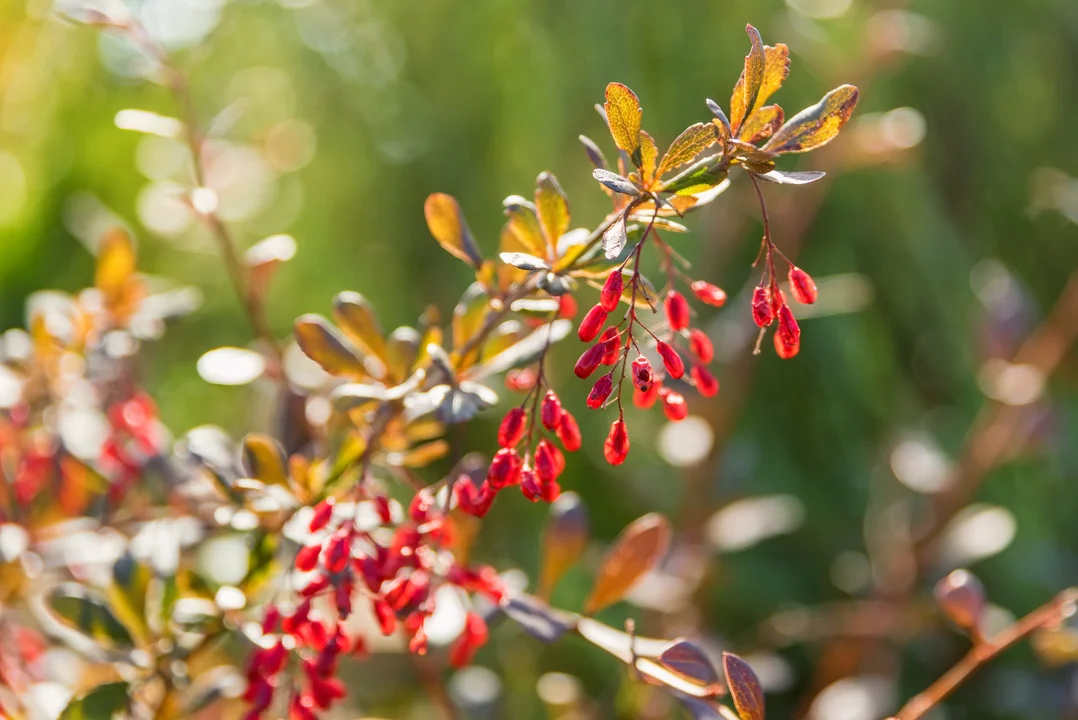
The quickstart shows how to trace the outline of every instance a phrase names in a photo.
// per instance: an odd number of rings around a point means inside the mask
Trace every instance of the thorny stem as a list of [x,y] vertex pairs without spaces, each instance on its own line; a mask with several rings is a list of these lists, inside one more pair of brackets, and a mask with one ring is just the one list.
[[955,665],[928,688],[907,702],[891,720],[918,720],[939,704],[975,672],[1002,652],[1036,631],[1062,621],[1075,613],[1078,600],[1078,588],[1070,588],[1057,595],[1054,599],[1003,630],[990,639],[977,644]]

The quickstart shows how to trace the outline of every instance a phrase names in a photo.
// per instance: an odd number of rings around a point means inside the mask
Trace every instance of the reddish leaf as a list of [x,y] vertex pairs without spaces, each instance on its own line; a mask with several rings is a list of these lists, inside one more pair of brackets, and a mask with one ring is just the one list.
[[557,582],[565,572],[582,554],[587,544],[589,534],[587,510],[577,493],[568,492],[563,494],[551,505],[549,515],[542,539],[542,563],[538,593],[540,597],[547,598]]
[[764,694],[758,679],[751,667],[744,660],[726,651],[723,655],[723,664],[728,686],[734,703],[739,715],[742,720],[764,720],[765,716]]
[[596,582],[585,604],[585,612],[593,613],[621,599],[643,575],[662,559],[668,549],[671,533],[668,522],[663,516],[651,513],[637,519],[623,530],[605,556]]

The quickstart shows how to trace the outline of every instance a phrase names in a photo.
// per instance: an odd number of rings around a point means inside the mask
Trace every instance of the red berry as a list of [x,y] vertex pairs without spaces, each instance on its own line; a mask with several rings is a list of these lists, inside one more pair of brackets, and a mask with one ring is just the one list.
[[689,340],[690,350],[700,364],[706,364],[710,363],[714,356],[713,344],[707,334],[695,327],[690,334]]
[[659,396],[662,385],[658,382],[654,382],[646,392],[642,391],[638,388],[634,390],[633,403],[638,408],[645,409],[652,407]]
[[593,386],[587,398],[586,403],[589,408],[593,409],[597,409],[602,406],[611,393],[613,388],[613,384],[612,375],[609,373],[600,377]]
[[397,618],[389,604],[383,600],[375,599],[373,602],[373,609],[382,633],[387,636],[393,633],[396,627]]
[[600,306],[608,313],[613,311],[617,306],[621,298],[623,289],[623,277],[620,269],[615,269],[609,275],[602,289],[600,297]]
[[529,467],[525,467],[521,475],[521,489],[524,496],[532,502],[537,502],[541,496],[541,482],[536,472]]
[[521,461],[515,450],[503,448],[495,454],[488,471],[486,480],[494,489],[498,489],[515,484],[520,481]]
[[684,364],[680,356],[673,347],[664,342],[660,341],[657,344],[657,350],[662,358],[666,371],[672,378],[677,379],[682,377],[684,373]]
[[591,342],[599,333],[606,321],[608,313],[601,305],[596,305],[589,310],[582,321],[578,330],[579,339],[585,342]]
[[348,529],[342,528],[333,535],[326,547],[324,560],[328,571],[332,573],[338,573],[344,570],[349,560],[351,552],[351,534]]
[[268,634],[274,632],[281,617],[279,609],[274,605],[267,605],[262,622],[262,630],[263,634]]
[[534,387],[538,377],[537,371],[530,366],[525,368],[513,369],[507,372],[505,378],[506,387],[510,390],[518,392],[524,392]]
[[770,290],[770,306],[773,316],[778,318],[780,309],[786,305],[785,297],[781,290],[776,286],[772,286]]
[[720,307],[725,304],[727,297],[726,293],[720,288],[704,281],[700,280],[691,283],[691,289],[700,301],[711,306]]
[[520,407],[509,410],[504,417],[499,427],[498,434],[498,443],[501,448],[511,448],[516,446],[524,436],[527,425],[525,411]]
[[409,517],[415,522],[421,524],[427,522],[430,518],[431,511],[435,504],[435,499],[433,493],[428,489],[423,489],[414,496],[409,506]]
[[629,438],[623,417],[619,417],[612,425],[609,433],[604,445],[604,456],[608,463],[612,465],[619,465],[624,462],[628,453],[630,446]]
[[559,451],[544,437],[536,446],[534,459],[536,475],[542,483],[549,483],[556,480],[561,471],[559,467],[558,459],[555,454]]
[[784,342],[788,345],[794,345],[798,343],[800,338],[800,329],[791,309],[787,305],[783,305],[778,314],[779,323],[777,333],[783,336]]
[[707,369],[702,366],[696,365],[691,369],[691,376],[699,392],[705,397],[712,397],[718,393],[719,389],[719,382]]
[[488,634],[487,626],[482,617],[473,612],[469,612],[466,617],[464,630],[449,651],[450,663],[454,668],[462,668],[470,663],[477,649],[487,642]]
[[617,361],[620,355],[620,336],[616,328],[612,327],[605,330],[600,339],[600,343],[605,344],[605,351],[600,364],[609,366],[614,365]]
[[571,319],[575,317],[578,311],[578,304],[574,297],[570,294],[564,294],[559,299],[559,307],[558,316],[563,319]]
[[561,494],[561,486],[555,481],[550,481],[552,482],[542,484],[540,488],[540,497],[544,502],[551,503],[555,501]]
[[765,287],[756,287],[753,292],[752,301],[752,308],[753,320],[761,328],[769,326],[774,321],[774,314],[771,307],[771,301],[769,289]]
[[643,356],[639,356],[632,362],[632,376],[634,385],[636,389],[644,393],[648,392],[652,387],[654,383],[654,378],[651,365],[648,359]]
[[297,569],[303,572],[309,572],[315,568],[321,551],[321,546],[317,544],[303,547],[299,551],[296,556],[295,565]]
[[779,333],[775,333],[773,340],[777,355],[782,359],[790,359],[797,355],[799,351],[799,340],[791,344]]
[[670,290],[667,294],[664,300],[664,308],[668,323],[671,329],[675,331],[679,331],[689,326],[690,318],[690,309],[687,301],[681,294],[674,290]]
[[688,414],[688,408],[684,398],[681,394],[674,391],[668,391],[662,395],[664,413],[669,420],[676,422],[683,420]]
[[314,532],[320,530],[326,526],[331,518],[335,501],[331,496],[316,505],[309,526],[309,531]]
[[373,502],[382,524],[389,525],[392,519],[392,514],[389,499],[382,495],[378,495],[373,498]]
[[540,417],[542,425],[548,430],[552,431],[556,431],[561,420],[562,411],[562,407],[559,399],[553,390],[548,390],[541,404],[540,411]]
[[561,415],[561,419],[556,431],[557,437],[561,442],[566,451],[574,452],[580,449],[582,442],[581,432],[574,416],[563,408]]
[[808,273],[796,266],[792,266],[789,271],[788,277],[792,294],[799,303],[806,304],[813,304],[817,299],[818,294],[817,287],[814,281]]
[[586,378],[592,374],[601,362],[606,351],[605,345],[602,342],[592,346],[581,355],[574,368],[575,374],[582,379]]

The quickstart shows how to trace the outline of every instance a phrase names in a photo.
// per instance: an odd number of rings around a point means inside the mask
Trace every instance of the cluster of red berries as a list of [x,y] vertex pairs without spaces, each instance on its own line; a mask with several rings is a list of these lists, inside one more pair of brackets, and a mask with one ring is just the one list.
[[[567,452],[576,452],[581,446],[582,439],[578,424],[574,416],[564,408],[555,392],[548,389],[540,399],[541,387],[537,384],[532,387],[534,395],[531,407],[531,419],[525,408],[530,400],[527,396],[521,406],[512,409],[503,417],[498,430],[498,442],[500,449],[492,460],[485,479],[478,487],[470,482],[458,483],[455,487],[457,503],[462,510],[478,517],[486,515],[498,492],[508,487],[519,485],[524,496],[533,501],[553,502],[562,492],[557,480],[564,470],[565,460],[562,451],[552,439],[556,439]],[[525,440],[525,451],[522,458],[516,449]],[[537,432],[541,437],[533,446],[532,442]]]
[[[603,329],[611,312],[616,309],[624,293],[623,267],[610,272],[602,288],[599,301],[583,318],[578,329],[578,337],[585,342],[597,341],[580,356],[573,370],[579,378],[588,378],[602,365],[613,367],[594,383],[587,399],[588,408],[596,409],[606,406],[616,388],[619,415],[612,425],[604,446],[605,459],[612,465],[621,464],[626,458],[630,445],[621,404],[621,388],[627,365],[631,366],[631,378],[634,388],[634,404],[645,409],[661,399],[666,416],[673,421],[680,421],[688,415],[684,395],[663,384],[665,379],[684,380],[687,370],[679,348],[690,356],[691,364],[687,381],[706,397],[714,396],[720,387],[718,381],[706,366],[713,360],[714,350],[710,338],[701,329],[691,327],[691,310],[687,299],[675,289],[670,289],[662,301],[667,326],[662,338],[641,322],[636,314],[635,292],[627,313],[619,323]],[[726,294],[719,288],[703,281],[696,281],[690,286],[700,302],[717,307],[725,304]],[[657,354],[663,365],[662,373],[653,366],[651,360],[642,353],[632,328],[638,324],[652,337]],[[622,362],[620,378],[615,386],[615,366]],[[634,347],[638,355],[630,364],[628,358]]]
[[[367,600],[383,634],[391,635],[400,625],[409,639],[409,651],[424,655],[428,640],[423,625],[435,608],[435,591],[440,583],[449,583],[469,592],[479,592],[498,604],[504,596],[504,584],[492,567],[465,568],[455,564],[439,574],[446,561],[438,549],[452,544],[451,526],[430,488],[417,492],[409,506],[407,519],[396,526],[388,546],[378,542],[368,532],[357,529],[353,515],[343,518],[334,513],[335,502],[331,497],[315,506],[308,528],[315,538],[296,553],[295,566],[308,580],[299,592],[300,604],[284,616],[273,604],[266,609],[262,625],[264,643],[249,659],[246,699],[250,704],[247,720],[259,719],[272,702],[276,688],[286,683],[280,678],[295,650],[303,669],[303,684],[288,683],[293,690],[289,703],[289,720],[312,720],[317,710],[324,710],[344,695],[344,687],[336,675],[338,657],[343,653],[362,654],[367,650],[362,637],[348,637],[342,624],[352,613],[355,598]],[[450,650],[450,660],[457,668],[466,664],[487,639],[486,621],[472,611],[467,616],[464,630]],[[389,500],[377,495],[371,499],[383,526],[391,526],[392,514]],[[323,617],[322,605],[335,606],[337,617]]]
[[[756,287],[752,297],[752,312],[754,321],[761,329],[761,336],[767,327],[777,320],[777,329],[774,335],[774,346],[777,354],[784,359],[793,358],[800,350],[800,329],[795,317],[775,279],[774,273],[770,273],[770,282]],[[790,290],[796,300],[803,304],[813,304],[817,298],[817,287],[812,278],[803,270],[791,264],[788,276]]]

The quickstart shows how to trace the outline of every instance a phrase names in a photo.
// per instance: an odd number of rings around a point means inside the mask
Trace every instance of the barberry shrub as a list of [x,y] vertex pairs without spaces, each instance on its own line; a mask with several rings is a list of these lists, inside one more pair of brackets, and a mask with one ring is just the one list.
[[[592,228],[574,227],[569,200],[552,173],[540,173],[533,192],[504,199],[505,222],[495,255],[473,236],[456,199],[442,192],[429,195],[423,209],[433,240],[476,275],[446,319],[433,307],[413,326],[384,331],[373,306],[359,292],[341,292],[333,299],[331,317],[308,313],[294,321],[294,343],[325,375],[320,384],[298,383],[262,312],[275,267],[289,255],[270,241],[240,255],[201,178],[205,132],[194,123],[184,78],[146,32],[131,20],[92,11],[78,19],[124,37],[155,63],[154,77],[173,91],[186,117],[179,125],[189,144],[192,175],[185,199],[213,233],[258,342],[258,351],[222,348],[206,354],[200,368],[274,380],[285,420],[279,437],[252,433],[236,444],[213,427],[198,428],[173,441],[135,371],[139,349],[188,308],[181,292],[154,293],[137,270],[135,246],[127,231],[113,227],[100,238],[95,286],[74,296],[42,295],[31,303],[28,329],[4,335],[4,374],[18,396],[4,405],[0,435],[4,483],[0,488],[3,623],[24,636],[17,659],[0,653],[3,713],[21,718],[26,662],[51,641],[68,644],[98,668],[99,684],[74,697],[62,717],[189,717],[214,703],[243,701],[247,717],[315,718],[348,694],[338,668],[371,653],[376,635],[399,637],[416,656],[430,652],[429,621],[448,589],[467,605],[460,631],[441,658],[455,667],[467,666],[499,620],[507,618],[544,643],[573,634],[632,666],[641,681],[668,688],[697,717],[764,718],[763,690],[747,662],[727,652],[720,671],[692,639],[649,639],[594,619],[663,559],[674,532],[664,517],[650,513],[631,523],[609,547],[584,606],[576,611],[548,606],[550,592],[588,545],[588,516],[578,496],[558,482],[573,453],[593,442],[613,467],[631,458],[633,409],[659,406],[671,422],[685,419],[689,403],[719,394],[712,341],[697,318],[725,306],[726,292],[692,270],[676,248],[689,229],[681,220],[718,199],[734,178],[752,185],[763,215],[759,279],[746,312],[782,358],[797,356],[802,335],[788,297],[803,305],[816,302],[813,278],[785,258],[771,232],[763,188],[769,183],[806,184],[823,173],[778,169],[783,155],[810,151],[834,139],[857,105],[858,89],[845,84],[790,118],[770,99],[788,75],[788,47],[766,45],[749,25],[751,48],[726,109],[707,99],[708,118],[687,127],[664,151],[643,127],[641,102],[625,84],[610,83],[598,111],[611,137],[610,162],[598,143],[582,136],[598,191],[608,195],[611,211]],[[469,557],[477,526],[506,491],[550,505],[537,588],[531,593]],[[488,444],[460,457],[443,477],[431,477],[430,464],[448,455],[447,428],[496,411],[505,413]],[[246,543],[240,570],[225,576],[208,573],[197,557],[238,536]],[[580,346],[572,382],[554,388],[548,369],[551,345],[567,340]],[[586,438],[561,397],[584,395],[589,411],[608,413],[606,437]],[[72,441],[72,422],[98,422],[102,440],[91,447]],[[105,551],[107,568],[86,549]],[[236,652],[244,657],[242,674],[232,666]]]

